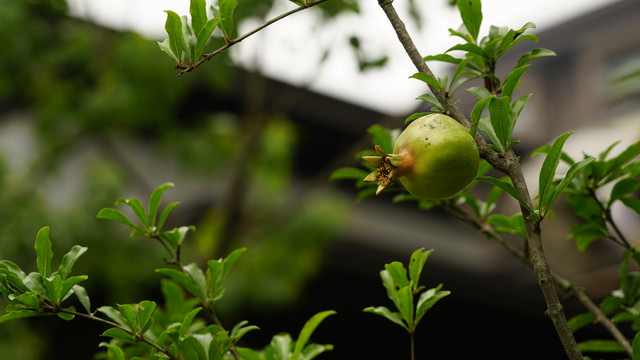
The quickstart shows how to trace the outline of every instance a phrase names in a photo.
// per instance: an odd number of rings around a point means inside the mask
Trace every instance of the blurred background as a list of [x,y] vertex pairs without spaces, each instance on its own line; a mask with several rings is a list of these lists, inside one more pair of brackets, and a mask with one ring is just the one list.
[[[416,248],[434,249],[422,277],[427,288],[441,283],[453,293],[428,313],[417,333],[418,358],[464,359],[481,354],[497,359],[562,359],[562,350],[549,319],[533,273],[498,245],[487,241],[470,227],[437,210],[419,211],[414,204],[392,204],[389,194],[356,202],[353,182],[329,182],[330,173],[341,166],[359,166],[354,153],[373,147],[365,129],[374,124],[400,128],[408,115],[427,108],[414,98],[427,91],[409,76],[415,72],[376,3],[352,0],[335,0],[291,17],[206,63],[195,72],[178,77],[171,60],[159,50],[156,41],[164,39],[164,8],[188,14],[188,1],[95,2],[87,0],[1,1],[0,29],[0,259],[10,259],[27,271],[35,268],[33,245],[38,228],[50,226],[56,260],[76,243],[90,248],[73,269],[90,277],[85,284],[95,307],[161,298],[156,268],[163,266],[163,249],[147,240],[129,237],[125,226],[96,219],[97,212],[121,197],[136,197],[145,202],[154,187],[169,181],[177,185],[165,193],[166,202],[181,200],[167,226],[195,225],[198,230],[188,238],[184,259],[202,264],[244,245],[248,248],[226,283],[227,291],[219,306],[221,321],[228,325],[246,319],[263,330],[247,334],[244,345],[261,348],[279,331],[297,334],[306,319],[320,310],[335,309],[339,314],[326,320],[314,336],[315,342],[335,344],[335,350],[321,357],[337,359],[408,359],[408,339],[402,329],[361,309],[369,306],[390,305],[378,276],[385,263],[397,260],[405,263]],[[552,48],[559,56],[536,61],[524,76],[516,95],[533,93],[513,136],[522,140],[517,148],[533,185],[540,160],[528,154],[566,131],[575,131],[565,148],[579,158],[583,152],[595,155],[617,140],[619,150],[640,139],[640,3],[632,0],[613,1],[521,2],[484,1],[484,32],[490,24],[519,28],[529,20],[538,24],[539,44],[523,44],[501,63],[498,71],[506,75],[521,53],[535,47]],[[89,359],[97,352],[103,327],[81,320],[66,322],[56,318],[39,318],[0,324],[0,359]],[[597,301],[617,288],[616,271],[620,250],[601,241],[582,254],[566,238],[567,230],[578,221],[559,203],[556,217],[545,222],[543,231],[548,258],[554,271],[585,287]],[[423,55],[439,53],[453,44],[446,30],[461,23],[447,0],[395,2]],[[236,12],[239,34],[292,7],[286,1],[240,1]],[[630,240],[639,240],[638,221],[621,208],[616,214]],[[569,297],[566,302],[568,317],[584,310]],[[607,336],[596,329],[584,329],[578,337]],[[460,91],[461,105],[469,109],[472,95]],[[502,212],[516,212],[516,205],[503,198]],[[214,50],[222,41],[214,36],[206,49]],[[433,63],[437,75],[452,70]]]

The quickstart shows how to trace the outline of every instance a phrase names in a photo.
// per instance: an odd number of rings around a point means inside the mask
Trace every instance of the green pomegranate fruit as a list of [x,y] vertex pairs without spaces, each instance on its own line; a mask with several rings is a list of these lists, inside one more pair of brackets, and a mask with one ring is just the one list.
[[400,135],[396,141],[393,154],[385,154],[380,147],[376,145],[377,157],[363,157],[364,161],[378,168],[364,180],[378,182],[378,194],[392,182],[397,179],[401,182],[408,192],[420,199],[438,200],[451,198],[461,192],[475,179],[479,164],[479,155],[477,145],[467,129],[452,118],[441,114],[431,114],[413,121]]

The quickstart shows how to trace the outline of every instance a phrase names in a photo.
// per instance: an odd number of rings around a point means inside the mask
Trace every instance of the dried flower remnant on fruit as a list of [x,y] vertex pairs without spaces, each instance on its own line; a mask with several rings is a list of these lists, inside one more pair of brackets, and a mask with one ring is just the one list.
[[362,160],[368,164],[376,168],[376,169],[363,179],[364,182],[375,182],[379,185],[376,191],[376,195],[380,194],[385,189],[395,180],[395,172],[396,168],[391,164],[392,157],[385,153],[379,145],[375,145],[376,153],[380,156],[363,156]]

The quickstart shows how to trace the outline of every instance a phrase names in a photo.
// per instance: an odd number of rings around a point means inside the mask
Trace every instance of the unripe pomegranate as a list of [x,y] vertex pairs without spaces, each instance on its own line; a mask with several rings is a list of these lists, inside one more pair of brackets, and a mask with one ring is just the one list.
[[451,198],[461,192],[473,181],[476,176],[479,164],[479,155],[477,145],[467,129],[449,116],[438,114],[431,114],[413,121],[400,135],[396,141],[393,154],[385,154],[380,147],[376,145],[377,157],[363,157],[363,160],[378,168],[363,180],[378,182],[378,194],[394,180],[398,179],[408,191],[419,199],[438,200]]

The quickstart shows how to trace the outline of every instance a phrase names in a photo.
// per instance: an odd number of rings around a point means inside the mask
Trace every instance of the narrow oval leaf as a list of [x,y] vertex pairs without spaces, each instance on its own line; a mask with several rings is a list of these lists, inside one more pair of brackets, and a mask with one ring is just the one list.
[[407,325],[403,321],[399,313],[392,312],[387,308],[383,306],[378,307],[368,307],[363,310],[364,312],[368,312],[376,314],[384,317],[408,330]]
[[547,206],[549,203],[551,195],[551,188],[558,164],[559,164],[563,146],[567,139],[573,132],[568,132],[557,138],[549,149],[542,166],[539,176],[539,209],[549,208],[551,206]]
[[483,16],[482,15],[481,4],[481,0],[458,0],[458,8],[462,19],[465,26],[468,31],[472,36],[474,40],[477,40]]
[[293,353],[292,357],[295,358],[300,354],[306,345],[309,339],[319,324],[326,318],[331,315],[337,314],[332,310],[328,310],[326,311],[320,312],[311,317],[305,324],[302,329],[295,344]]
[[39,230],[37,234],[34,248],[35,247],[37,258],[37,267],[40,274],[44,277],[50,276],[51,272],[51,260],[53,256],[53,253],[51,249],[51,242],[49,238],[49,227],[44,227]]
[[158,230],[162,229],[166,220],[170,214],[180,203],[178,200],[167,205],[160,215],[156,226]]
[[500,98],[496,97],[492,97],[488,105],[491,122],[492,127],[500,144],[500,148],[506,149],[511,142],[511,134],[510,129],[512,128],[511,123],[510,110],[510,98],[504,96]]
[[[152,193],[149,200],[148,207],[149,218],[151,226],[155,226],[158,209],[161,202],[163,193],[169,188],[175,187],[173,183],[164,183],[156,188]],[[204,0],[201,1],[204,2]]]
[[524,201],[513,186],[512,184],[506,181],[490,177],[480,177],[479,180],[487,182],[491,184],[499,187],[507,193],[513,197],[524,207],[530,212],[528,213],[534,213],[533,209],[528,205]]
[[0,323],[2,323],[10,320],[36,316],[49,315],[49,313],[44,313],[39,311],[33,310],[19,310],[17,311],[12,311],[7,313],[0,317]]
[[330,176],[330,180],[341,180],[345,179],[360,180],[364,179],[369,173],[369,172],[359,168],[345,167],[334,170]]
[[193,32],[197,35],[205,25],[207,21],[206,4],[206,0],[190,0],[190,12]]
[[504,83],[502,90],[502,96],[511,98],[514,90],[518,84],[522,74],[531,66],[529,65],[519,67],[515,68],[508,76]]
[[85,288],[79,285],[74,285],[72,289],[74,293],[83,307],[84,307],[87,312],[87,313],[91,313],[90,306],[90,299],[87,292]]
[[222,20],[221,18],[214,18],[208,21],[207,21],[205,25],[196,36],[197,40],[196,39],[195,52],[195,56],[196,62],[203,54],[205,46],[215,28],[219,25]]
[[98,212],[97,218],[117,221],[123,224],[133,228],[137,230],[143,230],[139,226],[135,224],[126,216],[119,210],[111,208],[103,208]]
[[457,58],[451,55],[447,54],[439,54],[435,55],[430,55],[423,58],[424,61],[439,61],[446,62],[454,64],[458,64],[462,62],[463,60],[464,59]]
[[235,9],[237,5],[237,0],[219,0],[219,15],[222,19],[221,23],[221,30],[222,30],[226,40],[228,41],[231,39],[233,30],[233,14]]
[[64,281],[69,274],[73,266],[79,257],[89,249],[87,247],[83,247],[79,245],[74,245],[68,253],[64,255],[58,268],[58,273]]
[[164,10],[167,14],[167,19],[165,23],[165,29],[169,37],[169,42],[170,48],[175,57],[179,60],[179,64],[183,57],[183,44],[184,42],[182,34],[182,22],[180,16],[176,13],[170,10]]
[[556,56],[556,53],[554,51],[542,48],[536,48],[522,55],[515,66],[515,68],[520,67],[533,60],[544,57],[551,56]]
[[424,82],[429,85],[429,86],[444,92],[444,88],[437,79],[430,75],[422,73],[416,73],[409,77],[414,78]]
[[573,180],[580,172],[583,168],[596,159],[594,158],[586,158],[579,162],[573,164],[569,169],[563,178],[553,191],[553,193],[543,208],[541,208],[540,214],[543,218],[547,212],[548,212],[555,201],[564,190]]

